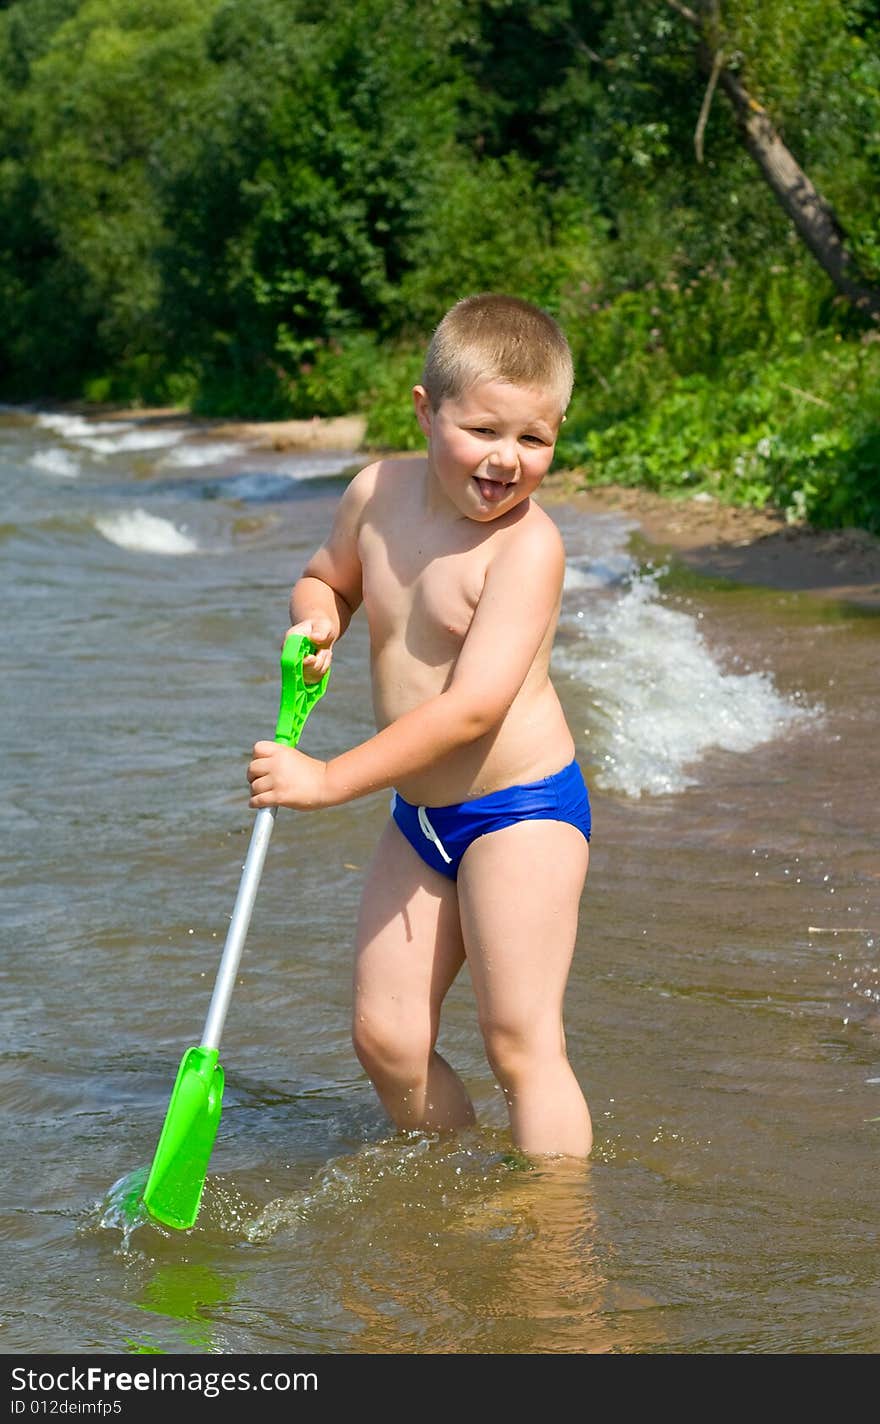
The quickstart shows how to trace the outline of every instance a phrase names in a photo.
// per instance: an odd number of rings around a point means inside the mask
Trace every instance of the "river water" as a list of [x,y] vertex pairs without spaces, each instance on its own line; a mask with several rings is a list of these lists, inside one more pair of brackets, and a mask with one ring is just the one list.
[[[150,1163],[180,1057],[201,1031],[252,825],[243,775],[253,740],[273,733],[278,700],[278,650],[290,582],[326,529],[354,455],[271,453],[149,417],[123,422],[8,408],[0,413],[3,680],[2,913],[4,1028],[0,1072],[3,1280],[0,1349],[7,1353],[868,1353],[879,1349],[877,1144],[880,1137],[880,859],[878,855],[877,618],[845,605],[699,578],[653,561],[624,518],[546,502],[566,537],[569,575],[553,670],[594,795],[593,855],[567,1003],[568,1048],[593,1110],[597,1140],[590,1165],[528,1167],[511,1156],[503,1102],[485,1062],[466,975],[450,992],[440,1045],[472,1090],[480,1125],[452,1141],[393,1134],[349,1046],[350,943],[364,868],[388,810],[385,794],[313,816],[279,813],[222,1044],[227,1091],[201,1212],[192,1232],[168,1232],[123,1208]],[[305,728],[303,750],[328,756],[371,733],[365,628],[359,616],[338,650],[329,690]]]

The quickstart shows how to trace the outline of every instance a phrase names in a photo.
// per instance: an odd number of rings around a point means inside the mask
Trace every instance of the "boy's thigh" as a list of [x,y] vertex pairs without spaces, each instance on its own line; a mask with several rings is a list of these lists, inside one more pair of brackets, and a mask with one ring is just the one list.
[[468,963],[482,1019],[532,1019],[560,1013],[576,938],[581,897],[589,861],[589,846],[581,831],[567,823],[547,820],[523,821],[474,840],[462,859],[458,879],[459,910]]
[[441,1003],[465,959],[459,916],[456,884],[424,863],[391,820],[382,833],[367,874],[359,911],[354,964],[355,999],[393,1000],[403,1012],[415,1002]]

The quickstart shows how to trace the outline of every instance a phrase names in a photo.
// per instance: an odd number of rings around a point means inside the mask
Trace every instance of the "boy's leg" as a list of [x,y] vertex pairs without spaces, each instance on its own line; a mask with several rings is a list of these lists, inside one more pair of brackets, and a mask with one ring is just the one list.
[[461,923],[488,1059],[506,1096],[514,1141],[524,1152],[587,1157],[592,1143],[591,1119],[584,1097],[566,1056],[563,1026],[563,1000],[576,938],[579,904],[588,865],[589,848],[582,834],[570,825],[555,821],[524,821],[476,839],[464,854],[457,881]]
[[389,822],[381,837],[367,877],[358,921],[353,996],[353,1039],[356,1052],[394,1123],[401,1129],[447,1130],[471,1124],[475,1119],[473,1107],[461,1080],[435,1049],[441,1005],[464,960],[455,882],[437,873],[420,859],[393,822]]

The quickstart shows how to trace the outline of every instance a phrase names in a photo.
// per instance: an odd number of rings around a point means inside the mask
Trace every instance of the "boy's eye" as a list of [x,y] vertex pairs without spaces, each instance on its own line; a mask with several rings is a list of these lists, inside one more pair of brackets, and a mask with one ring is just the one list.
[[[536,435],[528,434],[521,437],[523,443],[539,446],[543,446],[547,443],[543,438]],[[494,437],[496,432],[493,428],[485,427],[470,427],[471,432],[481,436]]]

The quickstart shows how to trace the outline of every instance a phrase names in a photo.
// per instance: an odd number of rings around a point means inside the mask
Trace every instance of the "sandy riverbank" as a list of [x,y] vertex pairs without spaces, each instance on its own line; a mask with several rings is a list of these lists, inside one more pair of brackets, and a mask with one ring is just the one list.
[[861,529],[817,530],[804,523],[789,523],[779,511],[732,507],[704,495],[674,498],[639,489],[615,486],[578,489],[568,474],[561,472],[548,480],[547,497],[564,498],[586,512],[623,512],[638,522],[641,534],[662,555],[670,554],[694,571],[759,586],[841,600],[880,611],[880,539]]
[[[880,539],[862,530],[820,531],[802,523],[788,523],[780,512],[732,507],[704,495],[674,498],[628,487],[604,486],[583,490],[571,474],[562,470],[548,478],[541,497],[546,503],[562,498],[589,512],[620,511],[635,519],[644,538],[662,555],[671,554],[696,571],[751,584],[842,600],[880,611]],[[333,418],[252,422],[196,418],[177,408],[132,409],[90,407],[87,412],[105,419],[132,420],[145,423],[200,425],[214,438],[237,439],[257,449],[280,451],[352,450],[354,463],[377,455],[365,446],[366,418],[356,414]]]

